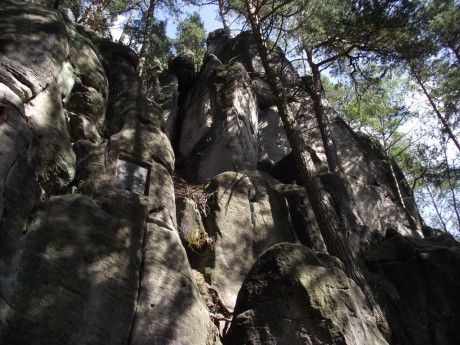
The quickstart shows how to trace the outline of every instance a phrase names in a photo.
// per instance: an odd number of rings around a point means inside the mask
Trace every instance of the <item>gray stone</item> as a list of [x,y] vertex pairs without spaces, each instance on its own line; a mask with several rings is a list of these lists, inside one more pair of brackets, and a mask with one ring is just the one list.
[[27,102],[50,85],[54,83],[59,72],[62,68],[64,62],[69,53],[68,32],[61,14],[55,11],[50,11],[41,6],[30,4],[25,5],[21,3],[7,0],[2,2],[2,11],[0,11],[0,44],[2,48],[0,58],[0,81],[16,93],[23,102]]
[[190,242],[193,237],[205,232],[205,230],[198,207],[195,201],[189,198],[183,197],[176,199],[176,207],[177,221],[179,233],[181,240],[189,245],[193,245]]
[[158,103],[162,110],[162,115],[164,122],[164,131],[172,143],[175,142],[177,134],[179,110],[178,105],[179,98],[178,81],[177,76],[167,71],[165,71],[159,75],[159,84],[155,89],[152,98]]
[[139,288],[139,294],[137,302],[136,315],[131,336],[131,344],[142,345],[146,344],[159,345],[184,345],[207,344],[212,337],[212,324],[210,320],[204,303],[196,287],[190,267],[184,249],[181,244],[177,232],[165,229],[153,223],[149,223],[146,230],[143,254],[143,273]]
[[285,157],[291,152],[291,149],[284,131],[282,130],[282,124],[278,113],[275,107],[270,108],[266,108],[260,111],[258,117],[259,139],[259,161],[267,160],[274,164],[278,162]]
[[207,80],[215,68],[223,64],[213,55],[209,55],[205,60],[202,68],[194,86],[188,93],[182,108],[184,109],[183,120],[181,124],[181,133],[179,145],[179,152],[182,157],[188,157],[197,144],[210,130],[213,120],[213,114],[210,105],[209,93]]
[[372,312],[366,305],[364,295],[354,282],[346,277],[338,260],[330,255],[316,253],[302,245],[283,243],[275,245],[260,256],[247,276],[239,293],[231,327],[224,340],[224,344],[344,344],[388,344],[372,319]]
[[448,234],[422,240],[402,236],[394,230],[387,233],[386,239],[380,243],[373,245],[364,256],[364,260],[374,276],[375,283],[370,285],[380,297],[392,331],[391,344],[455,344],[460,342],[460,335],[457,328],[460,323],[459,311],[460,307],[460,243]]
[[61,93],[56,84],[50,84],[47,89],[40,93],[30,102],[25,105],[26,114],[29,122],[35,134],[35,140],[30,150],[31,162],[38,175],[39,181],[44,190],[47,194],[60,190],[68,185],[74,179],[75,171],[76,157],[71,145],[71,140],[67,129],[68,127],[63,108]]
[[83,140],[87,140],[94,143],[101,143],[101,138],[96,127],[93,123],[89,121],[85,115],[70,112],[66,112],[66,116],[69,118],[70,124],[70,132],[73,143],[81,139]]
[[273,244],[281,242],[293,242],[297,241],[290,223],[286,202],[281,194],[272,189],[270,177],[256,173],[240,174],[229,172],[219,175],[211,181],[208,191],[216,191],[210,202],[210,214],[205,221],[205,228],[213,240],[213,245],[211,251],[203,256],[202,262],[198,262],[195,268],[204,273],[206,279],[212,286],[217,288],[222,299],[229,308],[233,308],[237,294],[246,275],[256,258]]
[[2,295],[10,309],[2,323],[1,341],[5,344],[105,344],[113,342],[127,342],[134,314],[134,306],[138,289],[138,280],[141,261],[141,246],[146,208],[140,203],[119,194],[117,200],[119,208],[116,212],[108,212],[97,205],[93,200],[79,194],[54,197],[43,205],[26,229],[25,244],[11,295]]
[[184,91],[190,89],[194,82],[195,78],[195,67],[194,56],[192,52],[185,52],[187,53],[182,53],[175,57],[171,59],[168,65],[170,72],[174,73],[177,77],[179,81],[179,90]]
[[299,188],[299,186],[293,186],[288,185],[280,187],[288,203],[290,216],[292,221],[292,225],[298,238],[301,243],[317,252],[327,253],[327,250],[313,211],[311,204],[307,196],[304,188]]
[[255,169],[257,164],[257,115],[255,99],[251,87],[249,77],[241,64],[236,64],[216,67],[208,80],[212,118],[212,124],[206,139],[202,144],[204,148],[195,152],[194,156],[188,157],[187,172],[196,183],[203,183],[210,178],[222,172],[245,169]]

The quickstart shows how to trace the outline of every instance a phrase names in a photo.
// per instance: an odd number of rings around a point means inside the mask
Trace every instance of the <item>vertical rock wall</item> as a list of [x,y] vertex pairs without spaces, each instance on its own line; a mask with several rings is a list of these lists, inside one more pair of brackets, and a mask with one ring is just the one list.
[[171,176],[174,169],[174,155],[169,139],[163,131],[162,109],[145,97],[141,81],[136,72],[137,58],[130,50],[99,38],[93,33],[66,20],[58,12],[19,2],[7,1],[0,5],[0,44],[2,51],[0,62],[1,142],[0,173],[1,240],[0,269],[1,285],[0,342],[7,344],[206,344],[213,336],[212,324],[195,284],[176,226],[174,189]]
[[[58,12],[22,2],[9,0],[0,3],[0,343],[5,344],[183,344],[191,345],[232,344],[379,344],[396,343],[457,344],[458,298],[455,287],[459,244],[450,238],[447,245],[439,238],[428,241],[419,240],[421,223],[414,203],[399,203],[386,156],[365,137],[355,134],[329,109],[328,115],[342,170],[341,174],[327,174],[323,150],[307,88],[279,49],[273,51],[272,60],[283,81],[321,179],[339,213],[350,215],[353,230],[346,237],[356,255],[364,254],[370,285],[390,320],[391,331],[379,329],[360,289],[343,272],[342,262],[328,255],[303,187],[297,185],[298,174],[258,56],[250,34],[244,33],[232,39],[218,31],[210,35],[204,66],[196,76],[189,55],[173,58],[167,71],[158,67],[147,81],[148,93],[137,73],[137,57],[130,49],[103,39],[91,31],[69,21]],[[406,201],[411,197],[403,183],[399,186]],[[187,180],[174,181],[174,174],[182,174]],[[437,284],[445,278],[448,284]]]

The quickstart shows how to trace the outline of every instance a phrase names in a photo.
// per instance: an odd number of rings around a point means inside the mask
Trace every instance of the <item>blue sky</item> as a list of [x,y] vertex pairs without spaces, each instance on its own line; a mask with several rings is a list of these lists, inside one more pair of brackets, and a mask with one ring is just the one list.
[[[207,34],[215,30],[223,27],[223,26],[218,17],[218,7],[215,5],[208,5],[200,7],[196,6],[187,5],[182,7],[181,19],[185,18],[187,14],[195,12],[199,12],[204,24]],[[158,19],[168,19],[167,31],[167,35],[171,38],[175,38],[176,34],[177,19],[159,11],[155,14]],[[112,28],[112,36],[116,41],[121,33],[121,29],[126,21],[127,15],[122,15],[124,16],[120,16]],[[231,24],[232,29],[237,29],[241,26],[235,24]]]
[[[194,6],[184,6],[182,10],[184,12],[181,17],[185,18],[188,13],[199,12],[202,19],[204,23],[205,27],[207,33],[211,32],[219,28],[222,28],[222,23],[217,19],[218,15],[218,7],[215,5],[208,5],[200,7]],[[167,33],[169,37],[173,38],[176,34],[176,24],[171,17],[168,21]]]

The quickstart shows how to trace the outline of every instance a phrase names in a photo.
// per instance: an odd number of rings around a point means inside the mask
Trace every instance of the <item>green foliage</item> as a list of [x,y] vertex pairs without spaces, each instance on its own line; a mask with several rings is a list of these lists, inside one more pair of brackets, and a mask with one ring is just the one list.
[[[427,121],[428,125],[423,126],[428,116],[422,112],[409,111],[406,104],[408,98],[414,91],[409,78],[400,70],[398,74],[389,72],[380,78],[371,78],[367,80],[354,80],[355,84],[349,82],[335,83],[325,79],[323,83],[327,97],[338,111],[339,115],[356,130],[364,132],[376,138],[386,154],[394,158],[403,170],[423,215],[428,224],[436,228],[451,232],[455,235],[459,233],[460,215],[460,172],[458,160],[454,151],[448,147],[446,137],[433,126],[433,121]],[[419,127],[419,131],[410,132],[410,129]]]
[[177,29],[177,39],[175,39],[173,44],[177,53],[181,53],[191,51],[194,55],[195,68],[197,69],[201,66],[206,49],[205,50],[206,36],[206,32],[204,28],[204,24],[198,12],[191,13],[183,21],[179,22]]
[[[166,31],[167,21],[154,20],[151,29],[150,45],[147,51],[145,64],[146,74],[148,74],[151,67],[155,65],[155,57],[159,60],[163,66],[167,66],[168,59],[172,54],[172,42],[167,36]],[[129,41],[128,45],[134,50],[138,50],[143,41],[143,36],[145,28],[145,21],[141,20],[135,20],[132,26],[128,31]]]
[[[387,153],[392,150],[395,144],[400,143],[403,139],[402,126],[419,115],[405,104],[405,98],[413,91],[413,87],[401,71],[396,70],[383,73],[375,66],[369,65],[365,74],[358,79],[346,79],[341,83],[333,84],[329,82],[323,83],[326,90],[326,95],[340,115],[355,131],[362,131],[377,138]],[[369,75],[378,73],[379,77],[370,78]]]

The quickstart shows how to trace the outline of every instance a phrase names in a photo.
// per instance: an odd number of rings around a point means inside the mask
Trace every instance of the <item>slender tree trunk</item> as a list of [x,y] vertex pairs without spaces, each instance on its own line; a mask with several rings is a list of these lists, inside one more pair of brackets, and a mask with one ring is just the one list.
[[91,24],[91,28],[96,31],[97,31],[99,24],[100,21],[102,17],[102,14],[103,10],[107,7],[111,0],[99,0],[95,11],[94,12],[94,19],[92,23]]
[[442,226],[444,232],[447,232],[447,228],[446,224],[443,219],[442,215],[435,200],[434,196],[428,184],[427,186],[427,190],[430,196],[431,201],[434,208],[437,216]]
[[140,0],[137,0],[133,5],[133,6],[130,11],[130,15],[129,16],[127,22],[126,22],[120,37],[118,43],[123,43],[126,37],[128,31],[131,27],[134,20],[135,15],[140,4]]
[[321,136],[329,169],[330,172],[338,172],[339,168],[337,160],[337,156],[336,152],[330,131],[328,120],[322,103],[322,89],[321,76],[318,65],[314,63],[312,49],[304,48],[306,53],[308,62],[312,72],[313,84],[313,90],[310,95],[312,97],[314,105],[314,110]]
[[348,275],[362,290],[369,304],[373,309],[376,320],[383,329],[387,330],[388,328],[384,315],[376,302],[358,265],[342,233],[339,218],[330,202],[318,176],[313,161],[306,148],[301,133],[294,128],[295,119],[287,103],[281,80],[269,64],[268,49],[261,34],[261,28],[258,22],[258,16],[252,0],[245,0],[245,5],[259,55],[266,74],[267,80],[273,93],[276,105],[290,145],[301,175],[302,180],[329,253],[337,257],[343,262]]
[[219,11],[219,15],[222,21],[223,26],[226,33],[229,38],[231,37],[231,30],[229,24],[227,15],[227,11],[225,9],[225,4],[224,0],[218,0]]
[[145,28],[143,36],[143,41],[139,54],[139,76],[142,76],[143,71],[145,63],[146,57],[147,52],[150,46],[150,38],[154,12],[155,8],[156,0],[150,0],[149,7],[147,11],[147,14]]
[[403,208],[403,209],[407,211],[406,207],[401,191],[398,180],[395,173],[392,161],[391,151],[384,150],[388,159],[388,163],[390,170],[391,176],[396,189],[398,199]]
[[451,194],[453,204],[454,212],[456,216],[457,220],[457,225],[458,223],[460,227],[460,214],[458,206],[457,199],[455,193],[455,187],[452,182],[451,170],[449,167],[449,163],[447,153],[447,149],[446,142],[443,146],[444,159],[446,163],[447,173],[447,179],[449,187],[449,190]]
[[436,115],[438,119],[442,124],[445,130],[449,137],[454,143],[460,153],[460,144],[457,139],[450,126],[446,119],[442,115],[426,87],[415,69],[410,63],[409,66],[411,73],[416,80],[418,84],[427,98]]
[[84,13],[81,20],[80,21],[81,24],[86,24],[90,17],[92,12],[93,12],[93,8],[96,4],[97,0],[93,0],[88,7]]

